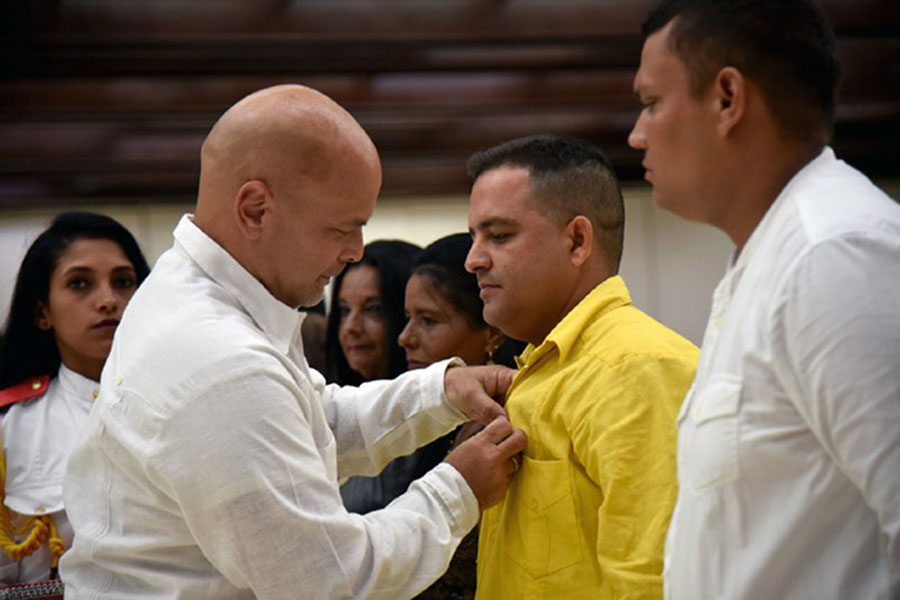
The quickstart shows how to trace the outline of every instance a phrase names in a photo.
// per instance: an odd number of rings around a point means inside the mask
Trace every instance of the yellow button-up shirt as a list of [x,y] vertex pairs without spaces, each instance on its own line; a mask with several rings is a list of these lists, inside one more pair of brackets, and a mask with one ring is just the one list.
[[677,493],[676,460],[677,412],[694,376],[699,351],[695,346],[632,306],[624,281],[616,275],[600,284],[562,319],[538,347],[528,346],[519,359],[520,369],[510,389],[506,406],[511,422],[528,434],[522,465],[503,502],[483,513],[478,562],[478,599],[519,598],[547,598],[564,600],[608,598],[617,600],[662,597],[662,547]]

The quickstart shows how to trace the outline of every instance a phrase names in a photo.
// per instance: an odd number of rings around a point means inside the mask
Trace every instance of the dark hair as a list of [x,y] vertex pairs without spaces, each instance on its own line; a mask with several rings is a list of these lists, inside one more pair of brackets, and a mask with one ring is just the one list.
[[[443,237],[428,245],[416,259],[413,274],[427,278],[432,283],[448,302],[463,313],[472,327],[478,329],[489,327],[483,317],[483,303],[480,297],[476,275],[465,270],[465,261],[472,244],[472,237],[466,233],[458,233]],[[524,349],[525,343],[507,338],[494,352],[494,362],[508,366],[515,366],[513,357]]]
[[105,239],[117,243],[134,268],[138,285],[147,277],[150,269],[133,236],[118,222],[104,215],[84,212],[66,212],[56,217],[48,228],[38,236],[29,248],[21,264],[17,277],[0,350],[0,389],[19,383],[27,378],[47,374],[54,376],[59,369],[61,361],[53,332],[41,330],[36,324],[37,302],[48,302],[50,278],[59,260],[73,242],[85,239]]
[[463,312],[472,327],[479,328],[487,326],[483,317],[483,303],[479,294],[479,289],[476,276],[465,269],[464,264],[472,243],[471,235],[465,233],[459,233],[440,238],[426,247],[415,261],[413,274],[427,277],[442,293],[445,298],[456,308]]
[[616,272],[621,260],[624,237],[624,206],[620,187],[612,166],[599,148],[586,141],[570,137],[551,135],[535,135],[512,140],[476,153],[468,160],[468,170],[471,177],[477,180],[484,172],[506,166],[521,167],[529,170],[531,195],[536,208],[549,218],[559,223],[567,223],[576,216],[582,215],[588,218],[593,226],[595,239]]
[[336,277],[332,288],[326,335],[326,379],[341,385],[358,385],[364,381],[361,375],[351,369],[341,348],[338,336],[340,317],[338,298],[343,280],[347,272],[360,266],[372,266],[378,271],[383,314],[386,324],[386,347],[388,351],[388,377],[392,378],[408,370],[403,349],[398,345],[397,340],[405,325],[404,299],[406,282],[411,274],[414,261],[421,249],[415,245],[401,240],[383,240],[366,244],[363,256],[359,262],[348,265],[346,269]]
[[641,29],[645,38],[660,30],[675,18],[670,35],[670,46],[687,70],[692,93],[699,97],[723,67],[733,66],[758,85],[774,118],[788,136],[805,141],[826,142],[832,130],[840,70],[834,34],[820,7],[811,0],[664,0],[648,17]]

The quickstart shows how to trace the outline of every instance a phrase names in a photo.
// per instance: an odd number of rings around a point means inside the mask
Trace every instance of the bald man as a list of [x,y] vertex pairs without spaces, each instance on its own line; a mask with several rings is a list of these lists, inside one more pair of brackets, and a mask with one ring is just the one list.
[[[228,110],[214,126],[202,148],[199,194],[195,215],[185,215],[174,232],[175,246],[162,256],[134,298],[119,327],[87,428],[70,461],[64,495],[77,540],[60,565],[67,598],[409,598],[443,573],[458,542],[475,525],[480,510],[497,502],[506,490],[524,444],[523,433],[513,430],[496,401],[509,385],[510,372],[498,368],[466,368],[448,360],[390,381],[371,382],[355,389],[330,386],[304,360],[297,307],[317,304],[329,279],[363,254],[361,229],[371,215],[381,183],[380,161],[371,140],[347,112],[319,92],[298,86],[279,86],[252,94]],[[339,476],[375,474],[393,458],[410,452],[471,418],[488,426],[386,508],[363,516],[345,512],[337,484]]]

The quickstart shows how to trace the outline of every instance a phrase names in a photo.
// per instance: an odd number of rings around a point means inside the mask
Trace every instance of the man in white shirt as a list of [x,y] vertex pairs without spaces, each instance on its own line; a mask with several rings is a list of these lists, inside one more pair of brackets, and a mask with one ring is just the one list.
[[900,207],[859,172],[836,158],[829,146],[839,69],[833,33],[820,9],[809,0],[665,0],[644,24],[645,42],[634,88],[644,106],[628,142],[645,153],[643,163],[657,203],[683,217],[717,226],[731,237],[737,249],[715,295],[695,381],[679,415],[679,496],[668,534],[664,567],[665,595],[672,599],[796,599],[899,598],[900,589]]
[[[515,455],[524,448],[524,434],[513,429],[492,397],[502,397],[512,373],[499,367],[465,368],[446,361],[390,381],[373,382],[354,389],[329,386],[303,359],[299,307],[318,303],[329,279],[362,255],[362,227],[371,215],[381,182],[381,168],[373,143],[348,113],[322,94],[300,86],[278,86],[252,94],[225,112],[203,144],[197,214],[184,216],[175,231],[175,244],[158,262],[121,322],[84,435],[71,457],[65,483],[66,503],[77,540],[60,565],[67,598],[403,598],[413,596],[443,573],[458,542],[475,525],[480,510],[500,500],[517,466]],[[341,475],[376,474],[388,461],[446,433],[469,418],[488,425],[386,508],[363,516],[346,513],[336,483]]]

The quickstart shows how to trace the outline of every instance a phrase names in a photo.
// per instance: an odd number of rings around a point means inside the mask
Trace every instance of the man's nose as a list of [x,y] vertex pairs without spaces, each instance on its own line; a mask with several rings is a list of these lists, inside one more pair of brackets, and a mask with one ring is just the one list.
[[362,228],[359,228],[353,235],[352,239],[349,244],[345,249],[341,256],[341,260],[345,263],[353,263],[357,262],[362,258],[364,251],[364,245],[362,232]]
[[640,151],[646,149],[646,136],[644,132],[644,123],[643,125],[644,116],[642,112],[637,119],[627,139],[629,146]]
[[470,273],[474,273],[487,268],[488,260],[479,243],[474,241],[466,257],[464,265],[465,269]]

